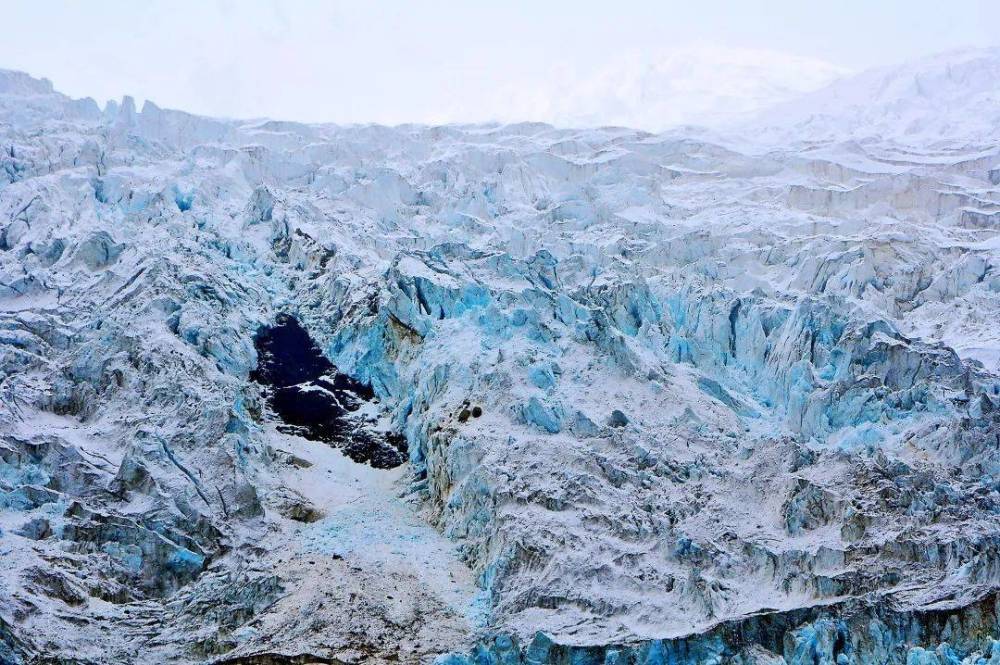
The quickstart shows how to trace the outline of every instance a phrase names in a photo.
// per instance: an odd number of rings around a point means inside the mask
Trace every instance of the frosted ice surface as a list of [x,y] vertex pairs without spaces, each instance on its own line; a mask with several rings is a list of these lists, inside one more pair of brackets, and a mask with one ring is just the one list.
[[[657,135],[619,128],[562,131],[540,124],[387,128],[214,120],[147,105],[71,100],[23,73],[0,74],[0,662],[282,662],[615,663],[996,662],[998,560],[1000,229],[1000,54],[977,50],[845,79],[725,134],[693,129]],[[284,433],[257,377],[256,336],[281,315],[293,316],[353,390],[339,394],[314,377],[301,390],[347,401],[370,431],[405,438],[408,461],[388,471],[355,463],[334,447]]]

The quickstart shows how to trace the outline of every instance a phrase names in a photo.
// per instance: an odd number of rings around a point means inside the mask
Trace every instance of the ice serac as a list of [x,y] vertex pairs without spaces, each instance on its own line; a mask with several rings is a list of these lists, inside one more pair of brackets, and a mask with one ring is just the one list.
[[[1000,584],[1000,244],[997,134],[982,124],[934,143],[915,131],[907,141],[849,113],[847,135],[798,127],[793,142],[762,131],[759,143],[684,132],[655,135],[625,129],[557,130],[540,124],[384,128],[212,120],[147,105],[79,103],[24,75],[1,72],[0,91],[0,661],[291,663],[295,662],[584,663],[995,663],[1000,657],[996,593]],[[931,61],[925,94],[998,88],[1000,55],[982,52]],[[885,87],[882,102],[911,113],[910,86]],[[929,104],[919,107],[920,127],[934,127]],[[866,74],[836,90],[869,85]]]

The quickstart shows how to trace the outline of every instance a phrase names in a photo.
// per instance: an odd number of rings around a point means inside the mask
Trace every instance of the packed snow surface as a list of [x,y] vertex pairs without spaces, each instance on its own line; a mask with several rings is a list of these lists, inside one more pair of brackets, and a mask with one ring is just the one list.
[[[953,54],[839,81],[724,134],[692,129],[656,135],[620,128],[561,130],[546,125],[351,127],[215,120],[158,108],[70,99],[22,73],[0,73],[0,662],[440,663],[1000,662],[995,599],[1000,579],[1000,114],[1000,51]],[[406,464],[353,455],[345,436],[301,438],[276,414],[255,344],[277,321],[296,322],[325,357],[312,360],[324,373],[293,384],[299,399],[322,399],[360,435],[405,443]]]

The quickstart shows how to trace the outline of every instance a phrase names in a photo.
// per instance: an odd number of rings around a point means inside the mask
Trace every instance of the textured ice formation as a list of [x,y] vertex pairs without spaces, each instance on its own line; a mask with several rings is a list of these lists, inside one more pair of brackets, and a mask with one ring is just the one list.
[[[993,663],[998,661],[996,593],[1000,582],[1000,274],[998,133],[954,108],[998,88],[996,51],[885,71],[880,102],[928,129],[948,125],[947,141],[883,132],[883,124],[847,108],[834,133],[809,123],[728,138],[694,130],[655,135],[625,129],[559,130],[540,124],[385,128],[212,120],[146,105],[71,100],[21,73],[0,75],[0,662],[431,663]],[[370,450],[407,455],[405,465],[388,468]],[[868,90],[872,74],[835,88]],[[307,399],[331,416],[318,422]]]

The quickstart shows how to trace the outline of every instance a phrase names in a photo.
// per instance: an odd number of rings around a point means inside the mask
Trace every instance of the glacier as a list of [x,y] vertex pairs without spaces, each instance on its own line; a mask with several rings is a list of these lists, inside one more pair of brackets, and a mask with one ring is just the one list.
[[[1000,186],[1000,50],[950,54],[847,78],[724,130],[685,128],[655,134],[623,128],[561,129],[538,123],[383,127],[210,119],[136,103],[69,99],[44,80],[0,70],[0,663],[436,663],[440,665],[886,663],[925,665],[1000,663]],[[284,421],[274,392],[293,388],[291,406],[319,399],[342,421],[331,436]],[[279,326],[294,326],[290,357],[316,371],[274,384],[267,335]]]

